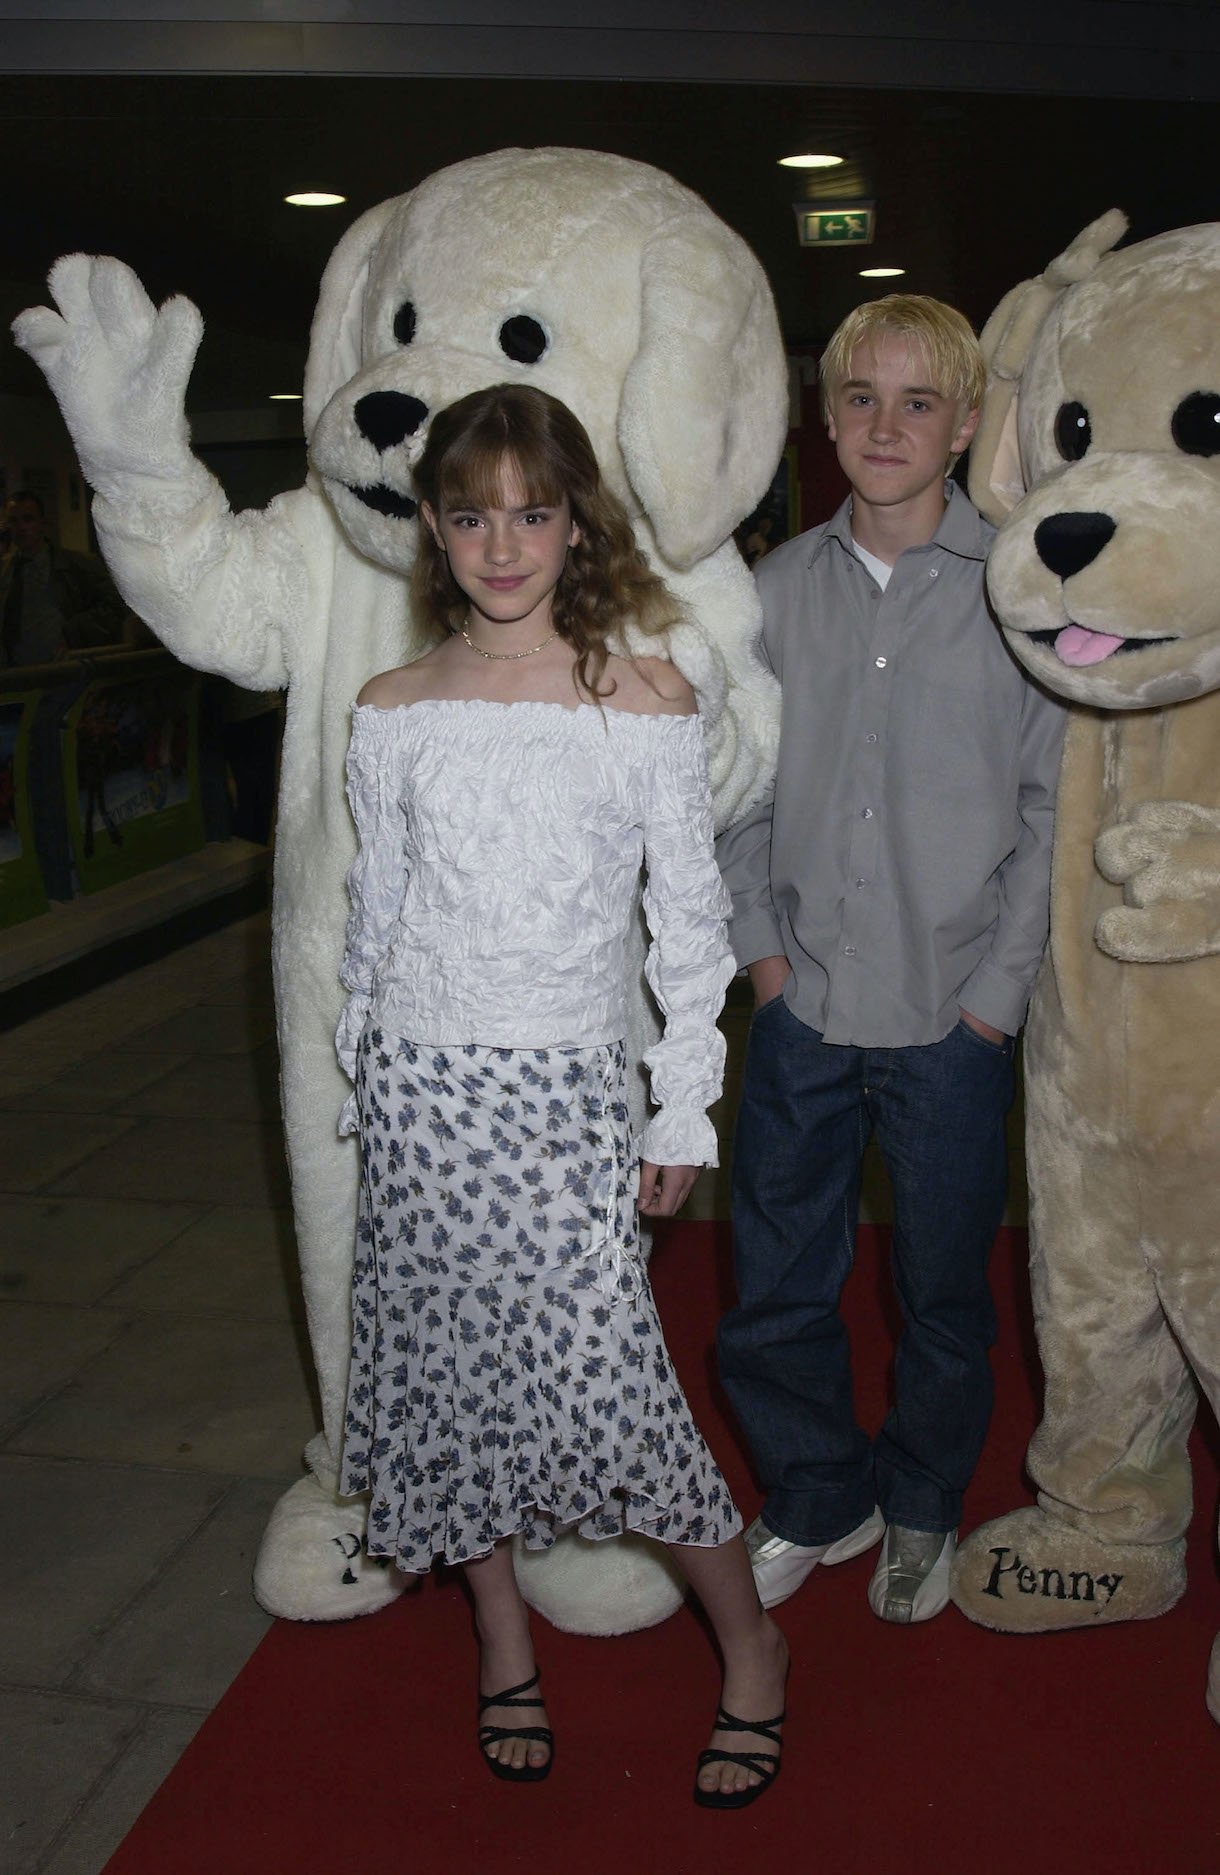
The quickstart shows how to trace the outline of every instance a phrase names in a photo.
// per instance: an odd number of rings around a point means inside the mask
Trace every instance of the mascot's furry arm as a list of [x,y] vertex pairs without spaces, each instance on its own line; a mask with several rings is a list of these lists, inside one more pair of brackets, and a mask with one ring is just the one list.
[[1102,913],[1095,936],[1099,947],[1119,959],[1134,962],[1169,962],[1220,954],[1220,810],[1185,801],[1146,801],[1135,806],[1126,820],[1103,831],[1094,843],[1098,868],[1109,881],[1124,886],[1124,905]]
[[254,689],[285,687],[290,674],[289,626],[307,612],[305,567],[288,513],[308,494],[285,497],[261,515],[233,516],[220,485],[191,452],[185,409],[186,387],[204,326],[194,304],[178,296],[156,310],[134,273],[119,260],[75,254],[58,260],[49,280],[57,308],[33,307],[13,321],[15,340],[41,368],[59,403],[84,471],[97,496],[93,511],[108,563],[125,600],[185,662]]

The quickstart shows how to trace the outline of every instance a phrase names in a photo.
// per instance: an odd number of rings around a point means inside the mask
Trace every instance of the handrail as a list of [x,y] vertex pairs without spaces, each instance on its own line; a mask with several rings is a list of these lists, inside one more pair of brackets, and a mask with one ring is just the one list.
[[135,673],[154,664],[179,662],[163,646],[133,647],[114,645],[69,650],[63,657],[46,663],[0,667],[0,692],[8,694],[32,690],[48,690],[62,687],[82,677],[121,675],[129,671]]

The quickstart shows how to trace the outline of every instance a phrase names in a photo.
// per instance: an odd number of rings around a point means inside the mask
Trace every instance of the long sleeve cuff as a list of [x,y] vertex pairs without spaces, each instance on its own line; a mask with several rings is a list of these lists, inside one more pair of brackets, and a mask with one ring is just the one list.
[[356,1076],[356,1065],[358,1045],[367,1019],[372,996],[366,992],[353,992],[347,999],[342,1010],[336,1032],[335,1044],[338,1061],[347,1079],[354,1084]]
[[958,1004],[972,1015],[1009,1035],[1016,1035],[1024,1021],[1032,987],[1012,977],[984,958],[976,967],[959,992]]
[[765,957],[784,955],[784,948],[780,924],[771,906],[757,906],[730,919],[728,937],[738,966],[743,968]]
[[[359,1040],[367,1019],[371,998],[367,992],[356,992],[349,996],[342,1010],[335,1037],[336,1053],[341,1069],[354,1088]],[[354,1090],[347,1098],[341,1110],[338,1121],[338,1136],[344,1137],[359,1130],[356,1096]]]
[[655,1165],[682,1165],[715,1167],[719,1164],[717,1136],[713,1125],[704,1111],[668,1107],[655,1113],[641,1133],[638,1146],[640,1159]]

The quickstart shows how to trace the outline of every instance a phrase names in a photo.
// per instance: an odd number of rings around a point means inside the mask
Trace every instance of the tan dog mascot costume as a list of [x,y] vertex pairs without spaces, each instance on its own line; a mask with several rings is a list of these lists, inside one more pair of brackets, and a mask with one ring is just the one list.
[[[59,309],[23,313],[13,329],[55,390],[95,497],[93,510],[104,555],[127,601],[184,661],[253,688],[288,687],[275,869],[274,950],[284,1112],[303,1285],[324,1423],[306,1454],[310,1470],[276,1506],[256,1564],[255,1592],[271,1612],[303,1619],[358,1615],[393,1598],[403,1578],[363,1557],[363,1506],[334,1498],[349,1352],[349,1294],[358,1175],[356,1143],[335,1132],[346,1089],[334,1053],[348,868],[356,847],[343,787],[350,704],[368,677],[427,648],[408,617],[406,579],[417,537],[411,474],[434,410],[501,380],[534,383],[569,404],[588,429],[606,478],[633,512],[641,545],[688,610],[671,652],[701,697],[719,818],[726,822],[760,796],[772,766],[778,718],[776,687],[753,651],[760,621],[752,584],[729,536],[766,490],[786,436],[786,364],[768,285],[752,253],[695,195],[655,169],[603,153],[542,148],[504,151],[458,164],[365,214],[340,241],[323,278],[306,371],[304,414],[312,470],[306,483],[259,513],[231,514],[221,488],[190,451],[183,399],[202,324],[192,304],[176,298],[157,311],[121,262],[71,255],[50,276]],[[676,1608],[681,1595],[660,1550],[638,1537],[591,1545],[573,1535],[521,1565],[526,1596],[559,1625],[595,1633],[645,1626]],[[636,1058],[650,1038],[641,989]]]
[[[1115,211],[1094,222],[1043,275],[1008,294],[983,332],[990,384],[972,457],[971,495],[1001,526],[988,565],[988,587],[1012,650],[1039,680],[1076,703],[1067,736],[1057,808],[1049,953],[1031,1005],[1025,1045],[1033,1294],[1046,1389],[1044,1416],[1028,1452],[1039,1503],[976,1529],[957,1553],[954,1599],[974,1621],[1021,1633],[1153,1617],[1170,1608],[1184,1590],[1184,1536],[1193,1508],[1187,1443],[1200,1387],[1220,1410],[1220,223],[1184,229],[1111,253],[1127,224]],[[1211,1654],[1209,1706],[1220,1721],[1220,1638]]]

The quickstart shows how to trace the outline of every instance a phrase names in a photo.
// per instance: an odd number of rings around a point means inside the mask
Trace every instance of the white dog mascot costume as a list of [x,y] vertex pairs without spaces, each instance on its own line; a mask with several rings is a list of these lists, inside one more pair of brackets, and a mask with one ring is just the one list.
[[[324,1422],[305,1453],[309,1470],[276,1505],[255,1566],[255,1593],[270,1612],[296,1619],[343,1618],[392,1600],[404,1579],[362,1552],[364,1505],[335,1498],[346,1386],[358,1148],[335,1129],[347,1088],[334,1054],[348,869],[356,846],[343,788],[350,705],[367,678],[427,648],[406,604],[417,529],[411,479],[434,410],[501,380],[535,384],[567,403],[586,425],[607,481],[630,507],[641,545],[687,609],[671,652],[700,695],[720,825],[757,801],[768,782],[778,731],[777,691],[754,650],[761,620],[751,580],[729,536],[766,490],[786,437],[786,363],[768,284],[753,254],[694,194],[660,171],[607,153],[547,148],[502,151],[456,164],[362,216],[339,242],[323,277],[306,370],[303,414],[311,467],[306,483],[261,511],[233,515],[218,483],[191,453],[183,399],[203,324],[193,304],[176,297],[157,310],[121,261],[72,255],[57,262],[49,283],[58,308],[23,312],[13,330],[55,391],[95,498],[93,512],[103,553],[127,602],[184,662],[255,689],[288,689],[274,878],[273,946],[284,1113],[301,1273]],[[558,1625],[589,1633],[650,1625],[676,1608],[681,1593],[659,1547],[637,1537],[592,1545],[570,1534],[549,1551],[517,1559],[526,1596]],[[649,1024],[641,990],[637,1058]]]

